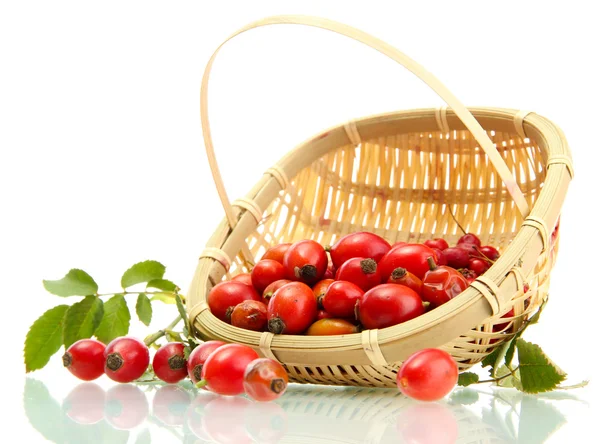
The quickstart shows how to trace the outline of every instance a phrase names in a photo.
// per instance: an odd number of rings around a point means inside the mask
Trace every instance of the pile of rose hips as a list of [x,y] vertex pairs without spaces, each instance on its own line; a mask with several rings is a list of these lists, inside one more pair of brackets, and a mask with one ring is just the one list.
[[[165,382],[174,384],[188,377],[199,387],[204,387],[217,394],[234,396],[244,393],[256,401],[269,401],[277,398],[285,392],[288,382],[288,375],[281,364],[271,359],[261,358],[252,348],[239,344],[229,344],[219,341],[208,341],[200,344],[191,352],[187,361],[184,356],[184,343],[170,342],[163,345],[156,351],[152,361],[152,368],[156,377]],[[63,356],[64,366],[74,375],[80,379],[88,381],[96,379],[105,373],[112,380],[122,383],[132,382],[140,378],[147,371],[150,361],[149,349],[144,342],[132,337],[118,337],[106,345],[96,339],[82,339],[71,345]]]
[[392,245],[378,235],[368,232],[355,232],[342,237],[333,246],[325,248],[314,240],[303,240],[293,243],[282,243],[267,250],[249,273],[239,274],[232,279],[215,285],[209,293],[207,302],[212,313],[221,320],[237,327],[260,332],[267,330],[275,334],[331,335],[355,333],[363,329],[375,329],[389,327],[412,319],[447,302],[462,292],[478,276],[484,273],[499,256],[498,250],[492,246],[482,246],[479,238],[473,234],[464,234],[452,248],[442,237],[428,240],[422,244],[399,242]]

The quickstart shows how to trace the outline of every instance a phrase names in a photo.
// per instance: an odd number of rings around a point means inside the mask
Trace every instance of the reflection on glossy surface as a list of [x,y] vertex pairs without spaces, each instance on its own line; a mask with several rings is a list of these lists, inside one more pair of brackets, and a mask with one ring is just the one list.
[[128,430],[136,427],[143,423],[147,416],[149,411],[148,402],[146,396],[136,385],[130,384],[120,384],[114,386],[108,390],[106,398],[105,409],[105,417],[108,423],[116,429],[124,430]]
[[[206,391],[194,389],[191,384],[145,386],[141,388],[130,384],[118,384],[105,391],[96,383],[82,383],[75,387],[60,404],[50,394],[45,384],[35,379],[26,379],[23,407],[31,425],[49,441],[60,443],[109,442],[115,444],[130,442],[150,443],[155,433],[170,436],[171,442],[194,443],[317,443],[403,443],[426,444],[498,442],[543,442],[567,420],[558,408],[561,402],[578,401],[574,395],[564,392],[533,397],[513,390],[474,389],[470,388],[456,389],[446,400],[435,403],[423,403],[410,400],[394,390],[341,387],[330,387],[290,385],[285,395],[275,402],[259,403],[244,397],[221,397]],[[149,415],[149,399],[153,409]]]

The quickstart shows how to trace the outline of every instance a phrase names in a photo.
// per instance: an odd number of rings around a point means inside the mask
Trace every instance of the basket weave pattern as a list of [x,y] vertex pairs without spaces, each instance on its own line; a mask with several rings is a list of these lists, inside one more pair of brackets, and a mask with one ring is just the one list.
[[[525,218],[488,154],[453,110],[420,109],[372,116],[330,128],[296,147],[265,173],[249,193],[230,207],[231,215],[220,224],[202,253],[188,296],[188,312],[196,333],[201,338],[243,343],[284,364],[292,381],[300,382],[381,387],[395,387],[396,370],[403,359],[416,350],[427,347],[439,347],[451,353],[462,371],[478,362],[513,335],[547,298],[550,275],[558,248],[558,236],[552,235],[572,172],[569,149],[559,128],[541,116],[496,108],[468,109],[485,131],[510,172],[531,211]],[[452,216],[469,232],[477,233],[483,244],[498,246],[502,257],[479,279],[454,300],[415,319],[396,326],[349,335],[325,337],[310,337],[251,332],[221,322],[208,311],[205,296],[217,282],[248,270],[270,245],[310,238],[328,246],[345,234],[357,231],[371,231],[391,241],[421,242],[432,237],[444,237],[450,244],[463,234]],[[509,322],[502,331],[493,332],[493,326]],[[515,317],[501,319],[512,307]]]

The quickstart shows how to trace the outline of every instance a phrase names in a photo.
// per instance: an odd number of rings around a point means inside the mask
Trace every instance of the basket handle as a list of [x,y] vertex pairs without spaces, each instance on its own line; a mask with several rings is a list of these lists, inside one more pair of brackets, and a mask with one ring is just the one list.
[[200,96],[200,115],[206,152],[216,187],[230,226],[234,227],[236,223],[233,208],[228,198],[216,159],[212,140],[208,115],[208,83],[212,66],[217,54],[224,44],[236,36],[254,28],[276,24],[290,24],[310,26],[328,30],[346,36],[364,44],[382,53],[403,66],[418,77],[442,98],[455,113],[485,151],[524,218],[529,215],[529,206],[515,179],[491,140],[479,123],[464,105],[435,77],[419,64],[397,49],[383,41],[365,32],[347,25],[324,18],[298,15],[281,15],[268,17],[249,23],[228,37],[215,51],[206,65],[201,85]]

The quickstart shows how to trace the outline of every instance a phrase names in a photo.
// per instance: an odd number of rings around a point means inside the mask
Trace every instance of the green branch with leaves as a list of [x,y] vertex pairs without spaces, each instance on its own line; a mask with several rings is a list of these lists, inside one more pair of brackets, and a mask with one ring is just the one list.
[[[169,341],[178,341],[186,344],[186,355],[198,344],[194,338],[190,338],[188,321],[184,306],[185,298],[179,293],[181,288],[171,281],[164,278],[166,267],[157,261],[148,260],[135,264],[124,272],[121,278],[121,290],[111,293],[99,293],[98,284],[89,274],[80,269],[72,269],[60,280],[43,280],[44,287],[49,293],[64,298],[83,297],[72,305],[62,304],[50,309],[44,313],[32,324],[25,339],[24,356],[26,372],[42,369],[62,346],[66,349],[78,340],[93,337],[106,344],[118,337],[127,335],[130,327],[131,315],[127,301],[128,297],[136,297],[135,310],[138,320],[148,327],[152,319],[153,311],[152,302],[157,301],[168,304],[175,304],[179,314],[170,325],[145,338],[146,345],[157,347],[156,341],[165,336]],[[183,320],[184,327],[180,333],[173,329]],[[143,289],[132,291],[132,287],[145,284]]]

